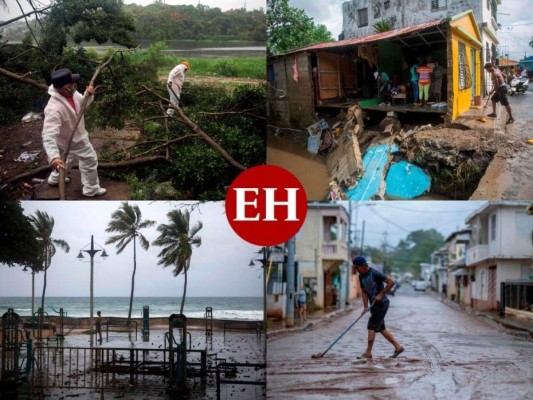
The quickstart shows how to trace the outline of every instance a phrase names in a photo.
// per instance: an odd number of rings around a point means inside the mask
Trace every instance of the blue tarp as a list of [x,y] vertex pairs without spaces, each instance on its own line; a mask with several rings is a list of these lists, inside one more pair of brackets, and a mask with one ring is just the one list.
[[421,169],[418,167],[405,161],[401,161],[391,165],[387,174],[386,181],[386,196],[404,199],[411,199],[419,196],[428,191],[431,183],[430,177]]
[[394,145],[382,144],[384,145],[374,146],[369,148],[363,158],[363,175],[356,186],[346,192],[346,194],[349,200],[371,200],[379,191],[381,182],[383,181],[384,175],[384,170],[387,164],[389,153],[398,151],[398,147]]

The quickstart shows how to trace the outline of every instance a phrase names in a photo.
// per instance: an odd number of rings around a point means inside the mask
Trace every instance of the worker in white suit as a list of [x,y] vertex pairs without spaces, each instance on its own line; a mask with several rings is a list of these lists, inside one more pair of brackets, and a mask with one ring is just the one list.
[[[74,162],[78,161],[83,188],[82,192],[84,196],[91,197],[103,195],[107,192],[105,188],[100,187],[97,169],[98,164],[97,155],[89,139],[88,133],[85,128],[84,117],[82,116],[72,140],[69,155],[65,163],[60,156],[66,149],[70,135],[73,130],[84,99],[87,96],[87,107],[93,102],[94,87],[88,86],[83,96],[77,89],[77,83],[80,78],[80,74],[74,74],[68,69],[60,69],[52,72],[52,83],[47,92],[51,96],[44,111],[45,115],[42,134],[43,143],[49,162],[54,168],[48,179],[48,185],[57,186],[59,182],[59,168],[68,170]],[[65,181],[69,183],[70,179],[66,177]]]
[[[182,87],[185,80],[185,72],[190,69],[190,65],[187,61],[183,61],[171,70],[168,76],[167,83],[170,101],[174,105],[179,106]],[[174,110],[170,108],[167,110],[167,114],[171,116],[174,115]]]

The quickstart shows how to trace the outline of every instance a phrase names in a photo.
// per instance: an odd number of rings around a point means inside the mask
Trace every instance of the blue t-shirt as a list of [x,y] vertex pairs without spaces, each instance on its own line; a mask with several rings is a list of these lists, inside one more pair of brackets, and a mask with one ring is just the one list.
[[411,77],[411,81],[414,82],[418,82],[418,76],[416,72],[419,65],[415,64],[410,68]]
[[297,293],[298,297],[297,299],[299,304],[305,304],[306,302],[306,293],[304,289],[300,289]]
[[[371,303],[373,302],[376,295],[380,293],[384,289],[387,276],[383,273],[373,268],[369,267],[369,271],[365,275],[359,274],[359,279],[361,287],[366,293]],[[382,301],[387,301],[388,299],[385,294]]]

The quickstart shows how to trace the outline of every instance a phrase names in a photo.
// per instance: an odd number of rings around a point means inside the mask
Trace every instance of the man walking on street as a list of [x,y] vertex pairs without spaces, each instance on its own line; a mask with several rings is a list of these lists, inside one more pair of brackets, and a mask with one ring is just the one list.
[[490,73],[491,75],[493,85],[493,89],[491,93],[494,92],[491,98],[493,111],[488,117],[496,118],[496,103],[499,102],[506,108],[509,117],[506,123],[510,124],[514,122],[514,120],[509,102],[507,98],[507,90],[506,80],[504,76],[500,70],[495,68],[492,63],[486,63],[484,67],[486,71]]
[[391,358],[395,358],[404,351],[404,347],[400,345],[386,328],[384,320],[389,306],[389,301],[385,293],[394,286],[394,281],[386,275],[379,271],[368,266],[367,261],[364,256],[358,256],[353,259],[353,264],[358,273],[360,285],[362,289],[363,304],[365,312],[369,310],[368,303],[370,299],[370,317],[367,325],[368,333],[368,342],[366,351],[358,358],[372,359],[372,350],[375,339],[376,333],[380,333],[393,345],[395,350]]
[[[168,76],[167,83],[170,101],[174,106],[179,106],[182,87],[185,80],[185,72],[189,70],[190,66],[187,61],[183,61],[171,70]],[[174,111],[171,107],[167,110],[167,114],[170,116],[174,115]]]
[[[85,127],[84,117],[82,115],[72,140],[67,161],[62,160],[60,152],[64,152],[68,144],[69,138],[74,128],[84,100],[87,99],[86,108],[93,102],[95,89],[91,86],[86,87],[84,95],[77,91],[77,83],[80,79],[80,74],[74,74],[68,69],[60,69],[53,72],[51,76],[52,85],[48,88],[48,94],[51,96],[44,110],[44,120],[42,134],[43,145],[49,162],[54,169],[48,179],[48,185],[57,186],[59,182],[59,168],[68,169],[74,161],[78,161],[83,189],[82,194],[87,197],[103,196],[107,189],[100,187],[97,169],[98,164],[97,155],[89,139],[89,135]],[[71,181],[67,176],[64,183]]]

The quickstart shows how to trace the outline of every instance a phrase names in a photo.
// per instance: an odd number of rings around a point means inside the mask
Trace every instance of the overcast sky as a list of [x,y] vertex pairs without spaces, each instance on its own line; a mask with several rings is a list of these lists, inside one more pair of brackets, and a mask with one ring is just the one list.
[[[231,9],[238,9],[244,7],[246,4],[246,10],[261,9],[266,10],[266,0],[184,0],[166,0],[166,4],[173,5],[195,5],[199,4],[206,5],[212,8],[219,8],[224,11]],[[7,20],[16,16],[20,15],[20,10],[18,5],[15,0],[7,0],[7,9],[0,8],[0,20]],[[137,0],[133,1],[129,0],[125,0],[124,4],[136,4],[145,6],[154,3],[154,0]],[[45,5],[49,4],[49,0],[38,0],[33,3]],[[21,5],[26,5],[27,1],[20,1]]]
[[[465,227],[465,219],[474,211],[482,207],[487,202],[479,201],[379,201],[375,202],[353,202],[353,229],[359,231],[357,246],[360,247],[362,225],[365,220],[364,244],[380,248],[385,238],[384,232],[387,232],[387,243],[392,246],[396,246],[401,239],[405,239],[409,232],[421,229],[437,229],[445,238],[450,234]],[[348,210],[347,202],[345,203]]]
[[[22,206],[26,215],[34,214],[36,210],[45,211],[55,219],[54,238],[66,240],[71,248],[68,254],[58,249],[47,274],[47,296],[89,296],[90,264],[81,262],[76,258],[82,248],[88,249],[93,234],[95,243],[105,248],[109,257],[103,262],[99,254],[95,256],[94,273],[94,296],[129,296],[133,263],[133,244],[129,245],[120,255],[116,255],[116,247],[104,243],[110,235],[105,232],[113,212],[120,207],[121,202],[103,201],[58,201],[44,202],[24,201]],[[261,248],[245,242],[234,233],[227,221],[223,202],[207,202],[191,213],[191,226],[198,220],[203,221],[203,228],[199,233],[203,244],[198,248],[194,248],[188,277],[187,296],[247,296],[262,297],[262,272],[257,261],[255,267],[249,267],[251,259],[261,258],[257,253]],[[184,276],[173,277],[172,267],[164,268],[157,264],[161,247],[152,246],[146,251],[137,246],[137,266],[135,296],[181,296]],[[31,296],[31,275],[16,267],[10,268],[0,263],[0,296]],[[150,243],[158,237],[157,225],[161,223],[168,223],[167,212],[184,203],[159,202],[129,202],[140,206],[143,218],[157,221],[156,225],[143,233]],[[42,293],[42,274],[36,274],[36,293]]]
[[[533,55],[533,49],[528,44],[533,36],[533,2],[530,0],[502,0],[500,6],[498,6],[498,22],[502,25],[502,29],[498,31],[498,37],[502,46],[508,46],[510,58],[518,60],[524,57],[524,52],[529,56]],[[305,10],[308,16],[314,19],[315,23],[325,25],[336,40],[342,29],[342,4],[347,0],[290,0],[289,6]]]

